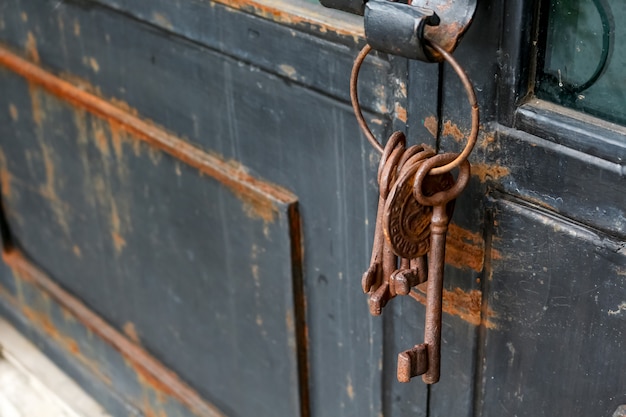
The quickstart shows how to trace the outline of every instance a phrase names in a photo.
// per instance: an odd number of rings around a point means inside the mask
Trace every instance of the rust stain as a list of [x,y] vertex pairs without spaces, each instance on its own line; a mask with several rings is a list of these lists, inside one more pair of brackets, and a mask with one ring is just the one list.
[[[139,113],[138,110],[132,107],[126,102],[122,100],[114,98],[110,98],[109,101],[111,103],[117,107],[130,114],[134,116],[139,117]],[[109,120],[110,123],[116,123],[115,120]],[[124,126],[118,124],[122,129],[123,127]],[[103,95],[98,93],[97,95]]]
[[[78,361],[84,365],[101,380],[108,385],[112,385],[111,379],[100,367],[98,363],[88,358],[81,352],[80,347],[76,340],[63,334],[55,325],[51,320],[46,312],[37,311],[25,304],[25,300],[16,300],[20,310],[28,320],[38,326],[45,333],[73,355]],[[19,271],[15,271],[17,277],[22,278]]]
[[123,159],[123,150],[122,135],[123,133],[118,125],[114,123],[109,123],[109,127],[111,136],[111,142],[117,159],[120,161]]
[[[478,290],[471,290],[467,292],[458,287],[451,290],[444,289],[442,298],[443,300],[442,310],[446,313],[460,318],[464,321],[476,326],[483,325],[489,329],[497,329],[497,324],[491,320],[496,317],[495,312],[488,306],[484,318],[482,312],[482,292]],[[426,304],[426,297],[424,293],[420,291],[411,291],[410,296],[422,304]]]
[[166,412],[162,409],[158,410],[153,409],[153,406],[150,401],[149,398],[145,397],[143,403],[142,410],[145,417],[167,417],[167,416]]
[[[163,395],[176,398],[177,397],[176,392],[173,387],[170,386],[160,378],[152,373],[147,371],[144,367],[139,365],[133,361],[127,358],[125,361],[128,367],[130,367],[134,371],[141,386],[148,388],[156,393],[163,394]],[[172,377],[177,378],[173,371],[167,371]]]
[[31,99],[33,116],[35,122],[37,126],[37,134],[46,177],[45,183],[40,185],[39,191],[50,203],[50,207],[59,225],[65,234],[69,237],[70,231],[69,224],[67,221],[66,214],[68,210],[67,204],[60,199],[57,193],[57,187],[61,185],[56,177],[56,171],[53,151],[48,145],[45,139],[43,122],[45,115],[41,101],[40,90],[32,82],[29,86],[29,91]]
[[82,90],[98,96],[103,96],[101,89],[97,86],[93,86],[90,82],[76,75],[65,72],[61,72],[59,75],[62,79],[69,82],[77,87]]
[[126,322],[123,327],[123,330],[126,335],[134,342],[138,344],[140,344],[141,343],[135,326],[134,323],[130,322]]
[[117,103],[110,103],[71,84],[47,72],[0,46],[0,64],[25,77],[28,81],[45,89],[50,93],[109,122],[114,123],[134,138],[136,142],[141,141],[168,153],[183,162],[214,178],[232,191],[244,204],[249,215],[267,222],[273,222],[279,212],[278,204],[288,204],[298,200],[293,194],[281,187],[253,177],[243,170],[234,168],[222,159],[208,153],[168,132],[164,129],[138,117],[132,112],[128,112],[118,107]]
[[398,103],[396,103],[395,106],[395,112],[396,118],[405,123],[407,122],[408,118],[407,114],[407,110]]
[[21,16],[21,20],[24,22],[28,22],[28,16],[26,12],[22,12],[20,16]]
[[40,57],[38,52],[37,43],[36,39],[32,32],[28,32],[27,36],[26,49],[27,56],[34,62],[38,64],[40,63]]
[[465,137],[465,136],[461,131],[453,122],[449,120],[444,123],[443,130],[443,132],[442,132],[444,136],[450,136],[452,137],[458,142],[462,141]]
[[425,118],[424,122],[424,126],[435,139],[437,137],[438,129],[438,121],[436,117],[434,116],[429,116]]
[[8,165],[6,157],[3,150],[0,148],[0,183],[2,195],[8,199],[11,195],[11,191],[12,175],[8,169]]
[[78,37],[81,33],[81,30],[79,22],[76,19],[74,22],[73,29],[74,35]]
[[350,400],[354,400],[355,395],[354,390],[354,389],[350,375],[347,376],[347,381],[346,392]]
[[110,151],[109,146],[108,139],[104,130],[99,124],[94,123],[93,130],[95,142],[96,146],[102,155],[106,157],[110,157]]
[[154,12],[153,15],[153,19],[160,25],[166,28],[167,29],[172,30],[173,26],[168,17],[163,14],[158,12]]
[[[82,324],[89,331],[120,353],[130,368],[134,370],[140,383],[144,386],[154,390],[157,395],[165,395],[178,401],[187,407],[195,414],[219,417],[225,416],[215,406],[204,401],[192,388],[187,385],[173,372],[164,366],[139,346],[128,339],[88,308],[79,300],[73,297],[27,260],[22,253],[15,249],[8,252],[2,252],[2,258],[15,273],[15,277],[20,281],[31,283],[53,300],[77,322]],[[62,334],[54,326],[46,325],[51,336]],[[109,378],[98,369],[97,364],[90,364],[95,367],[93,371],[102,378]],[[89,359],[79,352],[78,359],[85,362],[89,367]],[[106,383],[111,383],[110,379],[104,379]],[[39,317],[36,322],[41,322]]]
[[480,137],[478,145],[479,148],[485,150],[489,146],[494,143],[495,143],[495,136],[492,134],[481,134]]
[[59,198],[56,193],[55,167],[51,152],[47,146],[42,145],[42,153],[46,175],[46,184],[41,186],[41,193],[50,201],[52,209],[59,224],[65,232],[65,233],[69,235],[69,225],[66,218],[66,212],[65,205]]
[[82,258],[82,252],[79,246],[75,245],[74,245],[72,249],[73,252],[76,257],[81,258]]
[[503,257],[502,253],[497,250],[492,248],[491,250],[491,254],[490,255],[492,260],[499,260],[503,259]]
[[11,119],[15,122],[17,122],[19,119],[19,115],[17,107],[13,104],[11,103],[9,106],[9,112]]
[[41,126],[44,119],[44,114],[42,110],[42,105],[41,101],[40,92],[36,85],[31,83],[29,86],[29,94],[31,99],[31,103],[33,120],[37,126],[41,129]]
[[481,183],[484,183],[488,180],[497,180],[504,177],[510,175],[510,170],[509,168],[497,165],[490,165],[482,163],[477,163],[471,165],[471,171],[472,175],[478,177]]
[[111,200],[111,222],[112,230],[111,234],[114,247],[117,253],[119,253],[123,250],[126,245],[126,240],[122,237],[121,222],[120,217],[118,211],[117,205],[114,200]]
[[468,268],[478,272],[482,271],[484,266],[485,246],[483,238],[480,234],[471,232],[460,227],[453,223],[449,225],[446,243],[446,255],[445,259],[446,263],[453,266],[461,269]]

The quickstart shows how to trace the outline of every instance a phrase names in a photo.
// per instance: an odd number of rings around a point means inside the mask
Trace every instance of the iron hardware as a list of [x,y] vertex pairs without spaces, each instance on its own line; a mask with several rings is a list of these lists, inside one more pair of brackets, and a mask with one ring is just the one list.
[[432,10],[407,4],[391,2],[386,0],[371,0],[366,3],[364,16],[365,34],[368,44],[378,51],[423,61],[432,61],[433,57],[427,52],[423,39],[426,26],[437,26],[440,22],[439,18]]
[[[409,295],[415,287],[426,288],[426,308],[424,342],[398,355],[397,377],[400,382],[408,382],[413,377],[420,375],[425,383],[433,384],[439,381],[440,373],[443,281],[444,275],[446,234],[453,213],[455,199],[462,193],[469,181],[471,168],[467,159],[476,142],[479,128],[479,110],[474,89],[463,69],[444,48],[430,40],[425,44],[439,53],[452,67],[460,78],[468,96],[472,118],[472,128],[466,145],[461,153],[437,154],[425,145],[406,146],[406,137],[401,131],[394,132],[383,146],[374,136],[364,119],[358,100],[357,86],[359,70],[365,58],[372,49],[371,45],[366,45],[355,60],[350,85],[352,103],[358,123],[372,146],[382,154],[378,171],[379,199],[372,256],[369,267],[362,277],[362,289],[368,296],[370,314],[379,316],[386,304],[398,295]],[[456,179],[450,172],[457,167],[458,171]],[[370,4],[379,3],[379,0],[370,0]]]
[[363,15],[366,0],[320,0],[320,2],[323,6],[359,15]]
[[428,41],[438,44],[448,53],[453,52],[472,21],[477,7],[477,0],[406,0],[402,1],[384,0],[320,0],[322,5],[360,15],[365,15],[364,24],[367,42],[376,50],[413,59],[417,59],[429,62],[438,62],[443,60],[443,56],[428,46]]

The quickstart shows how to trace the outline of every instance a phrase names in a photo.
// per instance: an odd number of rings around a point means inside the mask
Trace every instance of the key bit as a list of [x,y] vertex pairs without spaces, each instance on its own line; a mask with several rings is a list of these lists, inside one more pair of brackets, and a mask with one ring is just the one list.
[[370,293],[369,297],[368,302],[370,313],[374,316],[378,316],[382,314],[382,309],[392,297],[389,288],[389,282],[383,282],[374,292]]
[[428,350],[426,344],[420,344],[411,349],[398,354],[397,377],[398,381],[402,383],[408,383],[411,378],[422,375],[428,371]]

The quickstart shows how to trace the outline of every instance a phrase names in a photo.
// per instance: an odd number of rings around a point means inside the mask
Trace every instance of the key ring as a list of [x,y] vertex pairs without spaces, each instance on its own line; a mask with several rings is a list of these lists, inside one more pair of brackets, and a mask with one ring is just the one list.
[[[457,167],[465,161],[473,149],[477,139],[479,128],[479,110],[476,95],[473,87],[466,73],[457,61],[443,48],[435,42],[424,39],[426,45],[439,53],[450,65],[459,77],[466,91],[471,109],[472,124],[471,125],[471,131],[464,149],[454,160],[440,167],[433,168],[429,171],[429,175],[438,175],[448,172]],[[375,138],[364,117],[358,99],[357,85],[359,72],[363,62],[372,49],[370,45],[365,45],[355,60],[351,75],[350,84],[350,93],[353,109],[359,125],[369,142],[378,152],[382,154],[384,149],[380,142]]]

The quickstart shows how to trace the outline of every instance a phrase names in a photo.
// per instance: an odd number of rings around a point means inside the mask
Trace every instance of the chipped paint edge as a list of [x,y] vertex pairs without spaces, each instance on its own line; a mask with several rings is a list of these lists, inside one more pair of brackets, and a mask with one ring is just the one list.
[[253,177],[240,167],[216,157],[155,125],[110,102],[85,91],[15,54],[6,48],[0,45],[0,64],[24,78],[30,83],[71,104],[105,120],[123,130],[134,138],[167,153],[184,163],[211,177],[230,189],[233,193],[252,208],[252,211],[265,221],[273,221],[279,211],[278,205],[288,205],[296,202],[297,198],[293,193],[277,185]]

